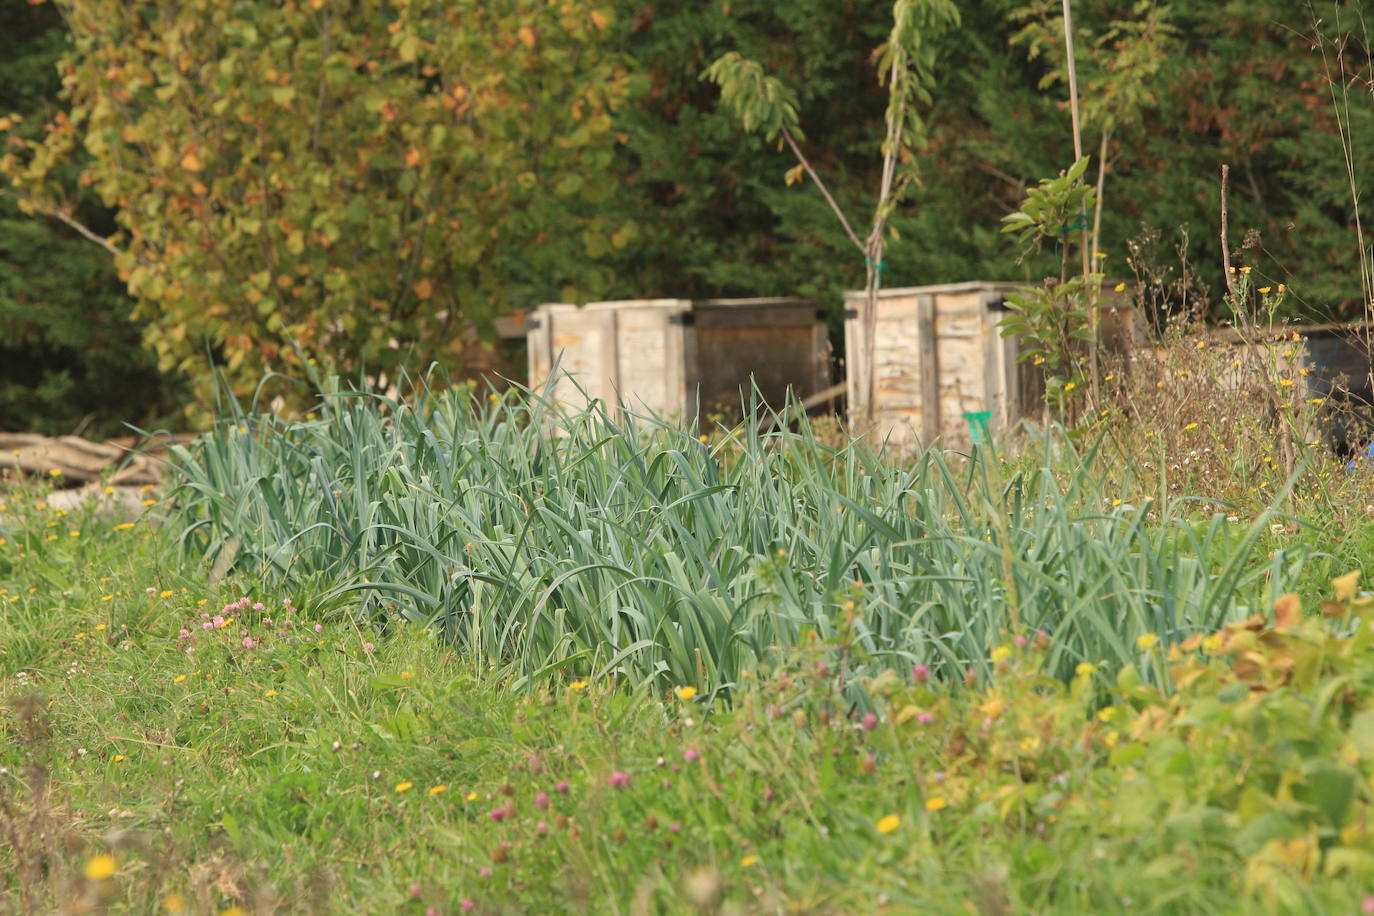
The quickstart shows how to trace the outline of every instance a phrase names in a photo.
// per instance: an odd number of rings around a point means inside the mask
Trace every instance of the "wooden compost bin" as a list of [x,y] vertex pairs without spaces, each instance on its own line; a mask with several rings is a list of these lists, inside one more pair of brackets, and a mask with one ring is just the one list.
[[597,398],[617,410],[622,406],[696,424],[699,410],[737,410],[750,397],[751,379],[768,405],[781,407],[790,388],[798,398],[806,398],[829,385],[829,353],[825,313],[811,300],[762,298],[702,300],[667,299],[602,302],[579,307],[565,304],[543,304],[532,312],[528,327],[529,384],[535,391],[544,387],[557,364],[559,374],[552,382],[552,398],[575,407]]
[[[1017,364],[1018,339],[1002,337],[997,327],[1004,314],[1002,301],[1018,284],[995,282],[968,282],[955,284],[880,290],[878,299],[874,353],[874,434],[898,453],[910,452],[939,438],[949,448],[967,447],[971,441],[966,412],[989,412],[989,430],[1006,428],[1031,409],[1038,410],[1041,385],[1038,373]],[[845,292],[847,396],[851,416],[863,425],[866,415],[863,309],[867,298],[864,291]]]

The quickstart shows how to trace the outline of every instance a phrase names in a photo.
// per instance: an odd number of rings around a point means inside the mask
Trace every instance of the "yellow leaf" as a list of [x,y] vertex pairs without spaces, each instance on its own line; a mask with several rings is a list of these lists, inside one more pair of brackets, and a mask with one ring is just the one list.
[[788,170],[785,175],[785,183],[789,186],[802,180],[804,176],[804,166],[799,164],[793,168]]
[[433,282],[428,278],[423,278],[413,285],[413,290],[418,299],[425,300],[429,299],[433,294]]
[[607,14],[598,10],[594,10],[589,13],[589,16],[598,29],[605,30],[609,25],[611,20]]
[[422,154],[418,148],[412,147],[405,153],[405,161],[408,166],[414,168],[419,166],[422,161]]
[[1337,601],[1345,601],[1354,596],[1361,571],[1355,570],[1339,577],[1332,579],[1331,583],[1334,589]]
[[84,867],[84,873],[87,878],[93,880],[102,880],[112,877],[118,870],[115,858],[108,854],[98,855],[87,861]]
[[202,168],[202,164],[194,150],[186,153],[180,161],[181,168],[187,171],[194,172],[199,172]]
[[518,31],[519,40],[528,48],[532,49],[536,43],[536,39],[534,31],[530,26],[522,26]]

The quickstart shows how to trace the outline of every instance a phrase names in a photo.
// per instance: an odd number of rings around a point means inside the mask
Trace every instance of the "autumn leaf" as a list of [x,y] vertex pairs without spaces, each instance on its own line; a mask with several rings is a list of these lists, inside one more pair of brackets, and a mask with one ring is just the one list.
[[419,149],[415,147],[411,147],[405,154],[405,161],[408,167],[417,168],[422,162],[422,155]]
[[588,15],[597,28],[604,31],[610,24],[610,17],[604,12],[597,10],[592,10]]
[[533,49],[536,43],[536,38],[534,30],[529,25],[519,27],[518,34],[519,40],[524,44],[526,48]]
[[180,165],[182,169],[192,172],[197,172],[201,170],[203,166],[195,151],[191,150],[186,153],[180,160]]
[[412,288],[417,298],[424,300],[431,298],[433,291],[433,284],[430,278],[424,278],[414,284]]
[[795,183],[802,181],[804,177],[804,166],[799,164],[788,170],[785,175],[785,183],[789,186]]
[[1274,609],[1275,627],[1280,628],[1291,627],[1297,623],[1301,616],[1301,606],[1299,597],[1295,594],[1289,593],[1282,596],[1275,602]]

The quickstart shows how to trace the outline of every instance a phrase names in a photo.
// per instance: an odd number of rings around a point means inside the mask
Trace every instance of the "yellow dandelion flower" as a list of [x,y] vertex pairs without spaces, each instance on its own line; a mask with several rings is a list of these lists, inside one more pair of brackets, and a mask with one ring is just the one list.
[[80,640],[86,638],[87,634],[84,632],[78,632],[74,638]]
[[396,784],[394,788],[397,793],[403,793],[409,790],[413,787],[413,783],[409,781],[403,781]]
[[1136,641],[1138,648],[1148,651],[1158,644],[1159,637],[1155,634],[1149,632],[1138,637]]
[[432,797],[447,791],[447,785],[435,785],[428,790],[428,795]]
[[1184,431],[1190,431],[1198,428],[1199,424],[1197,422],[1193,422],[1188,424],[1183,427]]
[[50,476],[54,477],[54,478],[62,476],[62,469],[54,468],[49,471]]
[[1064,385],[1064,391],[1068,392],[1073,390],[1076,386],[1075,382],[1070,381]]
[[758,855],[747,855],[741,859],[741,865],[744,867],[750,867],[756,864],[760,861]]
[[1258,288],[1258,292],[1262,294],[1267,294],[1271,292],[1271,287],[1267,286]]
[[1075,669],[1076,676],[1081,677],[1089,677],[1096,671],[1096,667],[1093,663],[1083,662],[1077,665]]
[[174,683],[180,683],[185,681],[189,677],[185,674],[180,674],[174,678]]
[[112,877],[118,870],[117,862],[113,856],[108,854],[102,854],[92,858],[85,863],[84,873],[87,878],[93,880],[103,880]]
[[166,896],[163,900],[163,905],[166,911],[170,914],[178,914],[186,911],[186,906],[184,898],[180,894],[172,893]]
[[129,530],[135,527],[135,523],[130,522],[126,522],[114,526],[113,530],[117,532],[122,531]]
[[176,593],[172,590],[162,590],[159,595],[160,598],[165,598],[173,596]]
[[709,436],[706,434],[702,434],[698,436],[698,440],[703,443],[709,442]]
[[1203,648],[1209,652],[1215,652],[1221,648],[1223,641],[1223,636],[1220,634],[1212,634],[1204,639],[1202,643]]
[[104,631],[107,627],[106,623],[101,623],[97,625],[93,628],[97,631]]
[[114,493],[114,487],[109,485],[108,485],[103,488],[104,495],[110,495]]
[[1012,651],[1010,647],[1004,646],[999,646],[992,651],[989,658],[994,662],[999,662],[1008,658],[1012,655]]
[[69,531],[69,536],[74,538],[80,536],[81,534],[80,530],[73,529]]
[[1111,507],[1117,507],[1121,506],[1123,501],[1119,498],[1116,498],[1111,501]]
[[1114,292],[1121,292],[1125,290],[1126,286],[1127,285],[1123,282],[1117,284],[1114,288]]
[[677,688],[676,693],[679,698],[683,700],[690,700],[697,695],[697,689],[692,686],[685,686]]
[[876,822],[875,826],[878,831],[883,834],[889,834],[895,830],[900,825],[900,819],[898,815],[894,814],[889,814]]
[[407,681],[413,677],[412,672],[407,670],[402,672],[401,675],[402,680]]
[[269,689],[265,691],[264,696],[268,698],[274,697],[278,695],[278,691],[274,689]]
[[934,797],[926,800],[925,805],[926,810],[932,812],[938,811],[947,807],[947,801],[941,797]]
[[113,599],[113,595],[108,594],[102,596],[100,600],[103,602],[106,601],[110,601]]
[[122,754],[117,754],[113,756],[113,762],[118,763],[124,761],[126,758],[126,756]]
[[578,691],[584,690],[588,686],[588,682],[584,680],[580,680],[572,683],[568,686],[571,690]]
[[147,499],[142,502],[142,506],[149,507],[157,504],[155,499]]
[[1248,274],[1253,269],[1249,266],[1243,266],[1239,268],[1241,273]]
[[1279,283],[1277,288],[1277,292],[1281,293],[1285,292],[1287,288],[1285,284]]

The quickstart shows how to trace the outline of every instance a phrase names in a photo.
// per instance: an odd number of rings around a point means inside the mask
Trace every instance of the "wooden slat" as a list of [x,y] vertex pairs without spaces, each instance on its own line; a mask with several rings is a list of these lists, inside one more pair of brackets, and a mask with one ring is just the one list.
[[921,436],[924,444],[928,445],[939,436],[941,416],[940,394],[938,380],[938,359],[935,326],[935,307],[934,296],[930,294],[920,294],[917,300],[916,330],[917,334],[917,355],[921,409]]

